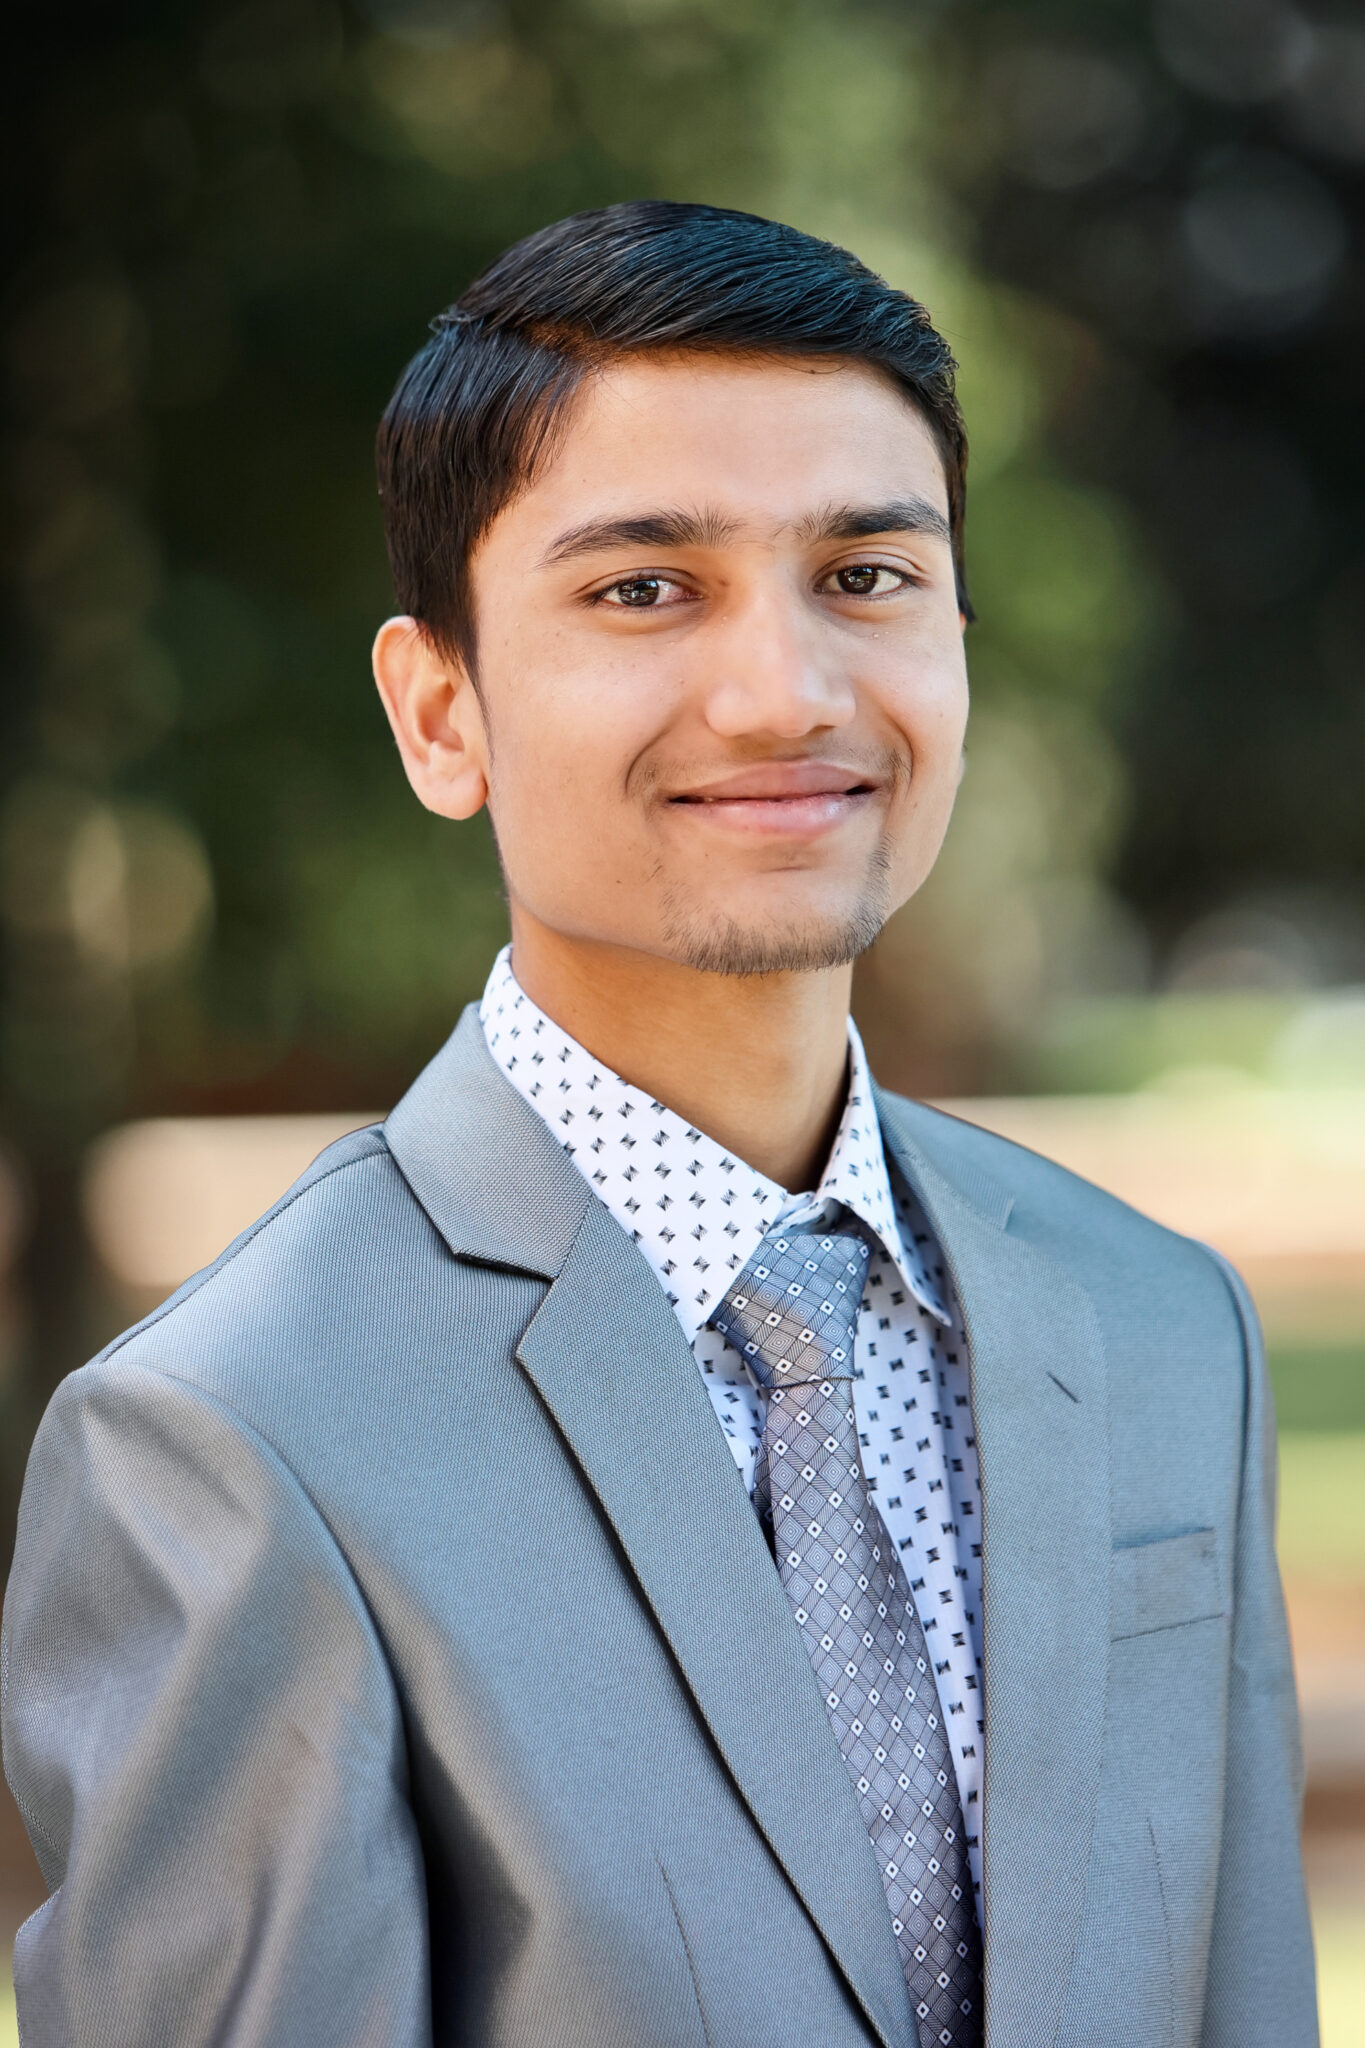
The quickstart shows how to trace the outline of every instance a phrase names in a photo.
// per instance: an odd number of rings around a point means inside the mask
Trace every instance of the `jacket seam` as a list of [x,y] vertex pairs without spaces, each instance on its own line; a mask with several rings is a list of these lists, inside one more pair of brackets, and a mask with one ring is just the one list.
[[[1260,1356],[1264,1372],[1263,1340],[1248,1318],[1249,1297],[1244,1296],[1245,1284],[1230,1261],[1214,1247],[1199,1239],[1190,1239],[1204,1254],[1217,1273],[1235,1316],[1241,1348],[1242,1386],[1241,1440],[1237,1494],[1232,1524],[1234,1537],[1229,1568],[1230,1588],[1229,1611],[1235,1614],[1239,1589],[1237,1577],[1239,1558],[1237,1533],[1240,1529],[1248,1481],[1248,1469],[1253,1450],[1251,1439],[1257,1361]],[[1267,1399],[1274,1400],[1267,1382],[1265,1390]]]
[[668,1873],[662,1862],[656,1856],[656,1862],[662,1878],[682,1945],[705,2042],[707,2048],[712,2048],[711,2036],[702,2002],[698,1976],[687,1935]]
[[1142,1640],[1151,1635],[1168,1633],[1174,1629],[1201,1625],[1208,1621],[1229,1619],[1230,1608],[1223,1607],[1201,1614],[1182,1617],[1178,1621],[1157,1623],[1147,1627],[1111,1632],[1111,1642]]
[[401,1692],[380,1627],[352,1564],[319,1503],[278,1447],[235,1406],[220,1395],[173,1370],[158,1365],[141,1368],[156,1378],[180,1388],[190,1397],[231,1422],[256,1447],[258,1455],[275,1467],[299,1502],[307,1520],[311,1521],[354,1595],[356,1605],[393,1692],[398,1724],[402,1734],[405,1777],[408,1769],[407,1730]]
[[164,1366],[145,1366],[143,1370],[184,1390],[191,1398],[228,1419],[248,1437],[262,1455],[283,1474],[314,1520],[358,1591],[358,1583],[343,1550],[317,1502],[302,1479],[277,1446],[234,1404],[186,1375]]
[[[61,1858],[62,1851],[59,1843],[30,1809],[30,1803],[20,1789],[10,1781],[6,1772],[6,1778],[20,1816],[31,1835],[38,1835],[56,1858]],[[0,1728],[8,1722],[8,1689],[10,1658],[10,1643],[8,1629],[0,1637]]]
[[[280,1450],[231,1404],[197,1383],[164,1367],[141,1367],[152,1378],[182,1388],[188,1397],[231,1423],[256,1447],[257,1454],[280,1474],[287,1490],[298,1500],[304,1519],[313,1525],[324,1548],[331,1556],[354,1597],[358,1625],[383,1670],[393,1697],[395,1722],[399,1735],[402,1771],[401,1797],[408,1801],[411,1770],[408,1731],[401,1690],[379,1625],[348,1557],[316,1500]],[[40,1837],[58,1860],[67,1860],[69,1853],[31,1813],[30,1803],[11,1780],[10,1789],[26,1828]],[[10,1635],[7,1628],[0,1637],[0,1722],[7,1722]]]
[[1152,1851],[1162,1916],[1166,1958],[1166,2035],[1170,2048],[1174,2048],[1175,2013],[1174,1961],[1173,1956],[1171,1923],[1160,1851],[1150,1813],[1147,1817],[1147,1829]]

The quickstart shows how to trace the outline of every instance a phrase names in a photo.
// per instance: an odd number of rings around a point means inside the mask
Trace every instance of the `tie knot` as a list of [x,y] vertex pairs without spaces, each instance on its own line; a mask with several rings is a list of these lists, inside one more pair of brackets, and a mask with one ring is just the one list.
[[710,1319],[743,1356],[760,1385],[769,1391],[784,1385],[852,1378],[854,1337],[870,1255],[867,1239],[849,1227],[825,1230],[779,1228],[767,1234]]

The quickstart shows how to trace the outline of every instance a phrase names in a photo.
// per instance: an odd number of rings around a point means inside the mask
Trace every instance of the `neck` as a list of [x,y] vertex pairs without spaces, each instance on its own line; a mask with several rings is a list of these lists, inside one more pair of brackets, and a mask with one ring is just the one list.
[[513,906],[513,965],[518,981],[534,1003],[605,1065],[785,1189],[798,1193],[818,1184],[845,1104],[850,967],[808,973],[734,977],[705,973],[625,947],[565,938]]

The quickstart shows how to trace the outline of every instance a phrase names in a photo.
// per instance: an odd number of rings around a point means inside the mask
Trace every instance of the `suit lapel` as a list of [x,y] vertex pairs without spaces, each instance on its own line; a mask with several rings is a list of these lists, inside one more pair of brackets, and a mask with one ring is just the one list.
[[1088,1295],[1054,1258],[1032,1243],[1001,1188],[947,1160],[954,1126],[947,1120],[891,1097],[878,1098],[888,1145],[924,1205],[952,1272],[967,1327],[983,1499],[983,1606],[986,1718],[983,1836],[987,2045],[991,2048],[1049,2048],[1057,2036],[1081,1919],[1101,1760],[1109,1654],[1110,1486],[1106,1385],[1099,1323]]
[[[911,2048],[916,2034],[874,1857],[801,1640],[693,1360],[656,1278],[543,1124],[494,1066],[473,1009],[387,1122],[387,1141],[415,1193],[456,1254],[533,1273],[551,1284],[517,1352],[609,1518],[736,1785],[883,2043]],[[1110,1525],[1107,1403],[1099,1326],[1086,1291],[1029,1236],[1000,1187],[962,1163],[949,1121],[888,1096],[878,1100],[888,1147],[923,1202],[944,1251],[967,1321],[982,1486],[987,1738],[983,1819],[987,2048],[1035,2048],[1055,2042],[1080,1922],[1097,1790],[1107,1686]]]
[[605,1512],[739,1791],[885,2048],[914,2048],[917,2032],[873,1852],[798,1629],[689,1348],[657,1281],[631,1239],[618,1227],[545,1126],[494,1066],[473,1010],[385,1125],[390,1149],[424,1208],[457,1254],[536,1273],[551,1284],[517,1351]]
[[383,1129],[389,1148],[423,1208],[456,1254],[554,1279],[562,1267],[594,1195],[545,1124],[505,1079],[488,1052],[475,1006],[466,1008],[453,1034],[387,1118]]

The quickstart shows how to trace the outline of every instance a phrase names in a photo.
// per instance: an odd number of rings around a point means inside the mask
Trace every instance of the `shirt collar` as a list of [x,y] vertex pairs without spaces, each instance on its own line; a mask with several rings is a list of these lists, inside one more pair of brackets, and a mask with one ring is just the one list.
[[[818,1189],[794,1196],[606,1067],[534,1004],[515,978],[507,946],[495,961],[479,1009],[489,1052],[510,1083],[539,1114],[659,1276],[689,1343],[712,1314],[733,1274],[746,1264],[763,1236],[777,1224],[817,1220],[836,1203],[848,1207],[886,1249],[915,1298],[942,1323],[950,1319],[911,1233],[898,1222],[864,1049],[855,1025],[849,1020],[850,1073],[847,1099]],[[711,1233],[709,1255],[702,1256],[689,1236],[687,1204],[704,1198],[725,1217],[721,1234]]]

